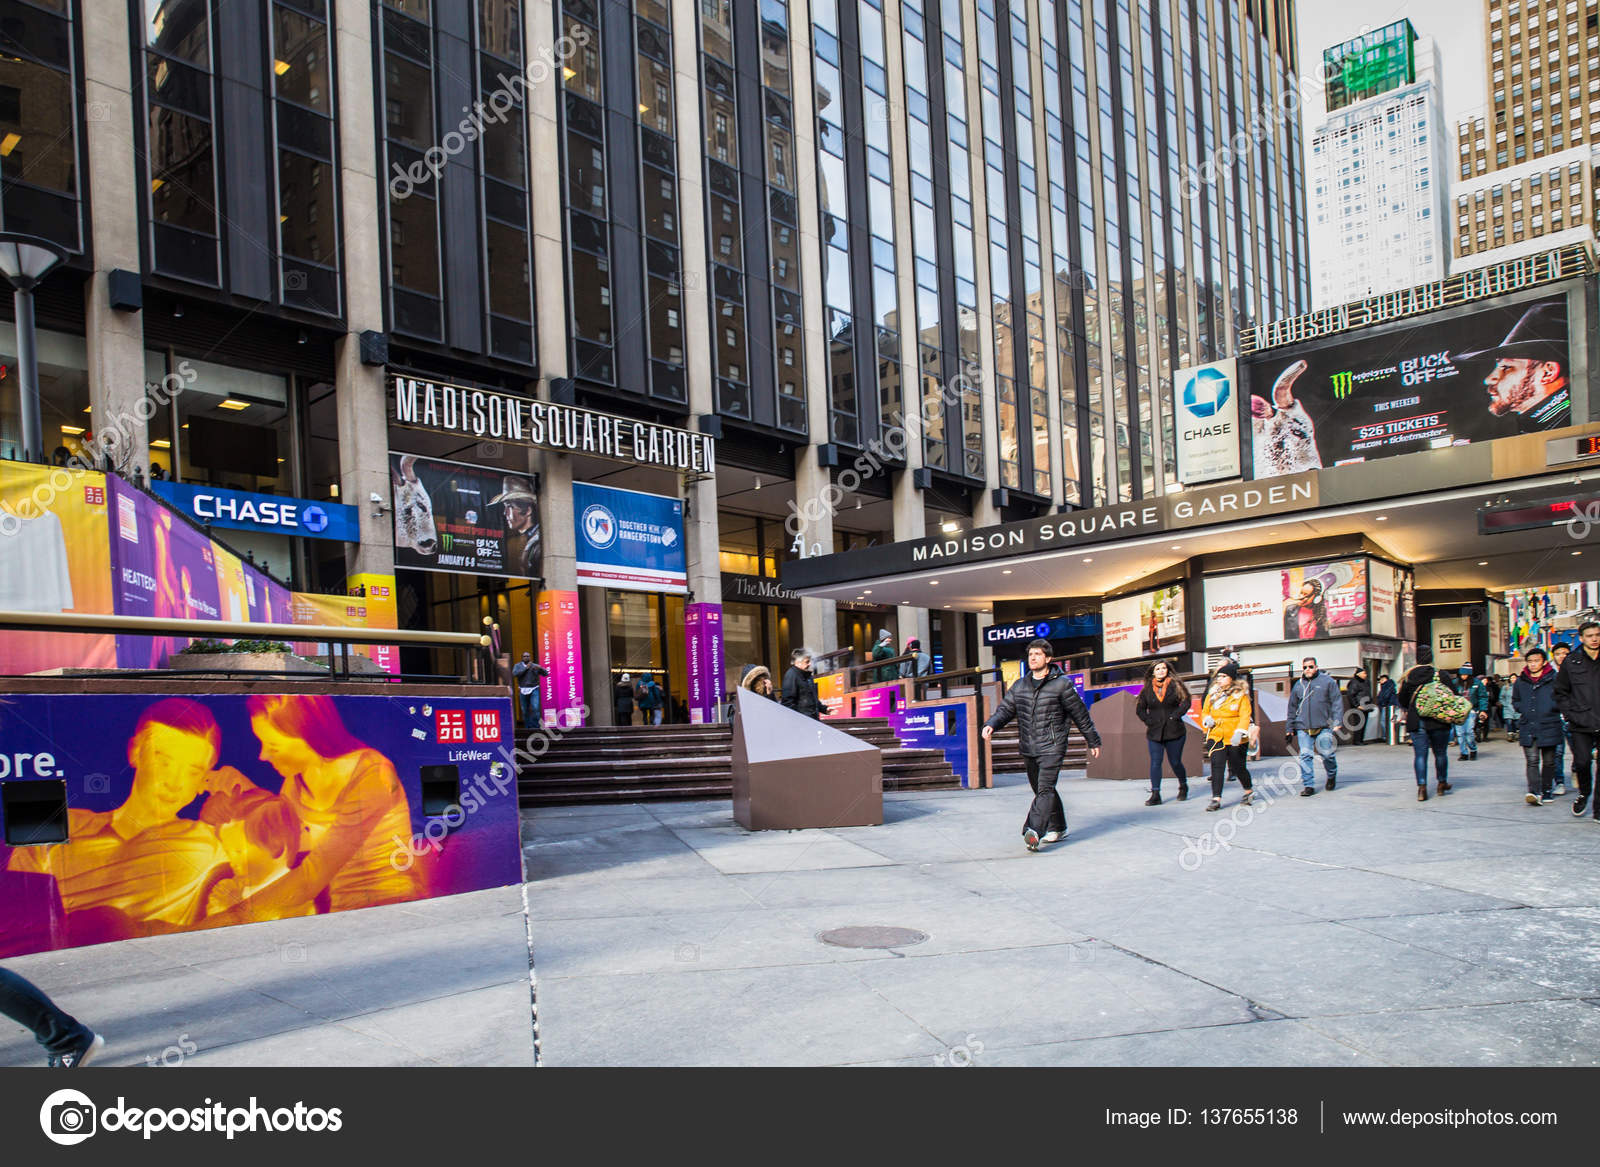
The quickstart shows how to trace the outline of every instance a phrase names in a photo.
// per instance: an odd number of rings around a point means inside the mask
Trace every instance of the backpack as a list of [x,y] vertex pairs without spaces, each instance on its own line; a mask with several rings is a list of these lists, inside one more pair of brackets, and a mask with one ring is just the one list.
[[1455,694],[1435,677],[1417,690],[1412,702],[1412,708],[1421,717],[1454,725],[1463,724],[1472,715],[1473,705],[1467,698]]

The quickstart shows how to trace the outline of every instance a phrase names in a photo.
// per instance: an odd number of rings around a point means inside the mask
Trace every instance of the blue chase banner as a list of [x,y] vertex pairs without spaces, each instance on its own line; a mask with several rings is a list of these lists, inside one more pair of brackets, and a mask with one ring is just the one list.
[[683,533],[683,503],[677,498],[574,482],[573,491],[578,585],[675,594],[687,593],[686,556]]
[[160,480],[150,482],[150,490],[198,523],[214,527],[284,534],[349,542],[360,542],[358,508],[349,505]]

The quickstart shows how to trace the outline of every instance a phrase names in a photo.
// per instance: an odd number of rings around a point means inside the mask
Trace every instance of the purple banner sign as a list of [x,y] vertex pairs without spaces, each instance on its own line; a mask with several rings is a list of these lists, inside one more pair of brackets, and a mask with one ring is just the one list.
[[724,659],[722,629],[722,611],[720,603],[694,603],[685,605],[686,669],[687,700],[690,722],[696,724],[717,721],[722,698]]

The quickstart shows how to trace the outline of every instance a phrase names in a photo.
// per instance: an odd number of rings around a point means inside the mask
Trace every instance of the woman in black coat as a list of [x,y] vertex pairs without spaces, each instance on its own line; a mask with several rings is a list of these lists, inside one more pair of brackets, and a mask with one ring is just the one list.
[[629,674],[623,672],[613,691],[615,725],[632,725],[634,707],[635,689]]
[[1167,758],[1179,783],[1177,801],[1185,801],[1188,796],[1187,776],[1182,757],[1187,732],[1184,718],[1191,706],[1191,694],[1166,661],[1157,661],[1148,669],[1145,684],[1136,701],[1136,714],[1145,725],[1150,759],[1150,794],[1145,806],[1161,805],[1162,757]]

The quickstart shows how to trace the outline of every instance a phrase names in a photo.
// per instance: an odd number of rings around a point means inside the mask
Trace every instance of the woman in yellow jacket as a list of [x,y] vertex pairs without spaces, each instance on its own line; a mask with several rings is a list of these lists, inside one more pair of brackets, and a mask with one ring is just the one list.
[[1246,766],[1246,759],[1252,722],[1252,706],[1247,686],[1239,680],[1237,666],[1229,661],[1219,669],[1202,703],[1201,724],[1206,736],[1205,747],[1210,760],[1212,795],[1206,811],[1219,811],[1226,770],[1239,781],[1244,791],[1241,804],[1248,805],[1253,799],[1252,782]]

